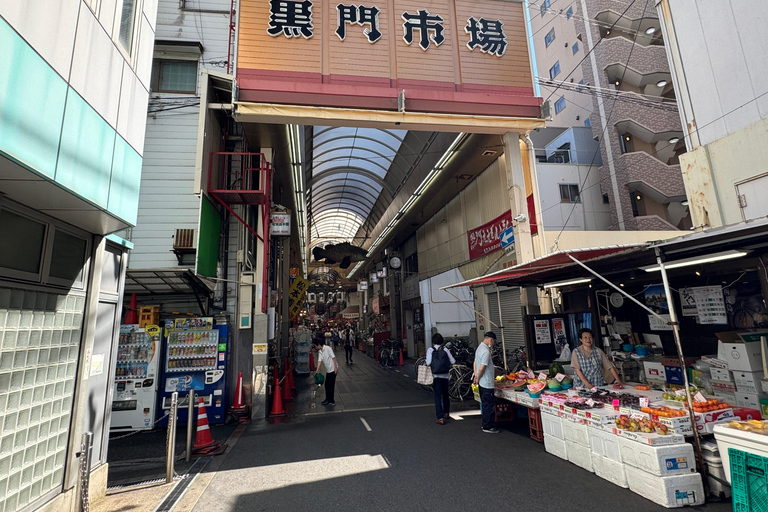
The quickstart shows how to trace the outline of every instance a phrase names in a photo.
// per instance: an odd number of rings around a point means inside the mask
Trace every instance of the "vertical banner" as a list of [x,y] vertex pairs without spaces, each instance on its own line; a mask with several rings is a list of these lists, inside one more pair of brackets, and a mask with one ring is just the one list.
[[304,295],[309,285],[308,281],[299,275],[293,282],[289,291],[289,313],[292,319],[296,317],[301,309],[303,302]]

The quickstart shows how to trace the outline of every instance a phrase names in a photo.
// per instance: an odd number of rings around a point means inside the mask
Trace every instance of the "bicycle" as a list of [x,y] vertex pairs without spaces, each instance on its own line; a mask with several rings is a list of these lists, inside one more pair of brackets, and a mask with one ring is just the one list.
[[453,365],[449,371],[449,397],[453,399],[462,401],[471,394],[471,386],[474,372],[472,368],[468,366],[459,364]]
[[515,373],[523,369],[526,369],[528,365],[527,362],[527,355],[522,347],[519,347],[510,354],[509,363],[510,361],[509,370],[510,372]]
[[382,341],[382,348],[379,355],[379,362],[383,367],[392,366],[397,366],[399,362],[399,354],[402,349],[402,343],[400,342],[394,343],[387,339]]

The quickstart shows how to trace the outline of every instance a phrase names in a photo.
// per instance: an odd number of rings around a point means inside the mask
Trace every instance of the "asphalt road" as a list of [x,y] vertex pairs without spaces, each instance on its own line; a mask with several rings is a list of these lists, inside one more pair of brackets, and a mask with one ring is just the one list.
[[[194,512],[309,511],[452,511],[487,510],[564,511],[648,512],[667,510],[625,489],[618,487],[570,463],[546,453],[543,445],[528,438],[526,422],[504,428],[496,435],[481,432],[478,415],[451,421],[445,426],[436,424],[430,395],[425,393],[422,404],[396,405],[294,415],[281,422],[251,424],[223,463],[194,508]],[[732,511],[730,503],[711,503],[696,510],[710,512]],[[477,412],[474,403],[463,405],[472,413]],[[403,379],[393,373],[380,378]]]

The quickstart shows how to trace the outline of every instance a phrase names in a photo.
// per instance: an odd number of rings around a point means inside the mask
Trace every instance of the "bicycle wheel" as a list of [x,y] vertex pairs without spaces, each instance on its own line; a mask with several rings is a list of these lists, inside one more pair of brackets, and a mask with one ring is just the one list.
[[381,350],[379,357],[379,361],[382,366],[386,367],[389,363],[390,353],[389,349],[385,349],[387,348]]
[[449,398],[456,400],[463,400],[464,396],[466,395],[462,394],[463,380],[464,378],[462,370],[460,368],[453,366],[449,371]]

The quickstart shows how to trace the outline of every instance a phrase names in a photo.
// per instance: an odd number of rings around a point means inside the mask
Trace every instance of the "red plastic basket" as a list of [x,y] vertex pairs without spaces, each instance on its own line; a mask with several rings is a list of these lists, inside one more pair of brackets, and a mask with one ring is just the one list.
[[529,428],[529,432],[531,439],[540,442],[544,442],[543,433],[543,429],[542,424],[541,413],[539,409],[528,409]]

